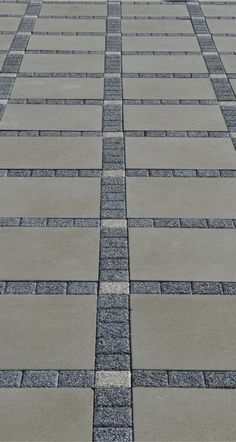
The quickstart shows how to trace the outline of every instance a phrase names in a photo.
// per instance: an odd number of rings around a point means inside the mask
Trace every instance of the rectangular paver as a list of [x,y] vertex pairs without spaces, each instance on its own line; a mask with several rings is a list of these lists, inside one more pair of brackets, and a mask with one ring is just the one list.
[[131,78],[123,79],[123,90],[125,99],[215,99],[215,95],[210,80],[206,79],[167,78],[135,79]]
[[27,4],[13,3],[1,3],[0,11],[0,15],[23,15],[26,10]]
[[0,248],[5,251],[0,258],[0,280],[52,280],[97,280],[98,272],[99,229],[85,228],[78,229],[72,228],[2,228],[0,231]]
[[123,40],[123,51],[187,51],[185,52],[194,51],[199,51],[199,46],[195,37],[167,36],[155,36],[149,37],[137,36],[124,36],[122,40]]
[[131,280],[153,280],[176,281],[233,281],[235,272],[236,258],[235,254],[236,238],[234,230],[226,229],[219,230],[215,229],[170,229],[166,228],[144,229],[137,228],[135,229],[130,229],[130,246]]
[[82,178],[78,179],[70,178],[26,178],[0,178],[0,217],[57,217],[79,218],[83,217],[94,218],[99,217],[100,178]]
[[93,369],[95,357],[94,352],[96,324],[96,296],[83,295],[78,296],[50,295],[31,296],[26,295],[10,295],[0,298],[0,314],[1,318],[0,333],[0,347],[1,369],[25,369],[54,369],[58,367],[62,369]]
[[146,5],[123,3],[122,8],[122,16],[153,16],[166,17],[170,16],[173,17],[180,16],[178,17],[184,16],[188,16],[188,12],[185,5],[164,5],[166,4],[158,5],[154,5],[150,4]]
[[155,55],[157,56],[149,55],[123,55],[123,69],[124,73],[206,73],[207,69],[202,56],[198,55],[171,55],[167,56]]
[[104,56],[101,54],[33,54],[25,54],[20,68],[20,72],[42,72],[46,73],[51,72],[62,73],[66,72],[71,73],[103,73],[104,69]]
[[11,94],[11,98],[44,98],[51,99],[49,98],[68,99],[103,99],[103,78],[27,78],[17,78]]
[[230,79],[231,84],[235,94],[236,94],[236,79],[232,79],[231,81]]
[[144,168],[151,169],[153,168],[168,169],[229,169],[236,168],[236,153],[233,145],[230,139],[224,138],[219,139],[203,138],[173,138],[175,137],[135,138],[129,137],[125,139],[126,149],[126,162],[127,168]]
[[236,435],[234,409],[236,405],[236,390],[177,389],[170,389],[138,388],[134,390],[134,426],[135,440],[141,442],[165,441],[172,442],[180,441],[187,442],[196,442],[196,440],[207,442],[235,441]]
[[[122,29],[121,27],[123,33],[193,33],[193,29],[190,20],[157,20],[149,19],[143,20],[135,19],[137,20],[127,19],[122,20]],[[164,5],[159,5],[162,6]]]
[[221,59],[224,65],[225,69],[227,73],[236,73],[236,56],[234,55],[223,55],[222,54]]
[[27,48],[29,50],[66,50],[73,51],[71,50],[84,51],[104,51],[105,47],[105,40],[103,36],[87,36],[53,35],[32,35],[29,41]]
[[12,35],[8,35],[2,34],[0,36],[0,50],[8,50],[10,47],[13,40],[13,36]]
[[124,120],[125,130],[190,130],[225,131],[226,127],[220,110],[217,106],[197,105],[190,105],[186,106],[174,105],[157,106],[153,105],[126,105],[124,108]]
[[[1,31],[16,31],[18,27],[20,22],[20,18],[14,17],[1,17],[0,15],[0,27]],[[2,4],[1,3],[0,10],[0,14],[1,12]]]
[[63,19],[39,18],[35,24],[34,31],[45,32],[105,32],[105,20],[99,19],[95,20],[81,19]]
[[229,179],[225,180],[221,179],[204,178],[200,179],[192,178],[143,178],[133,177],[127,179],[128,217],[136,217],[143,218],[147,217],[172,218],[236,218],[236,186],[235,179]]
[[69,4],[63,3],[64,4],[57,3],[53,4],[43,4],[40,14],[42,16],[47,15],[52,16],[50,15],[59,16],[71,16],[69,17],[78,16],[107,16],[107,6],[105,3],[101,4],[88,4],[84,3],[80,4],[72,4],[74,3]]
[[102,142],[101,138],[95,137],[11,137],[0,137],[0,163],[2,168],[8,169],[13,168],[24,169],[75,169],[92,169],[101,168],[102,160]]
[[6,55],[4,54],[0,54],[0,70],[2,68],[5,58]]
[[[0,394],[1,403],[5,405],[1,408],[0,419],[1,431],[0,440],[6,442],[14,441],[18,442],[27,440],[41,442],[44,440],[49,442],[71,440],[78,442],[82,440],[92,441],[92,423],[93,395],[91,389],[61,389],[59,390],[43,388],[34,388],[29,390],[25,389],[1,389]],[[15,424],[12,425],[13,418]]]
[[229,19],[209,19],[207,20],[207,24],[211,33],[236,33],[236,21],[235,19],[231,19],[227,18]]
[[205,369],[230,370],[236,365],[236,346],[234,337],[236,332],[235,316],[236,312],[236,299],[232,296],[226,296],[222,297],[218,295],[205,296],[198,295],[194,296],[178,295],[132,295],[131,310],[133,367],[140,369],[166,369],[201,370]]
[[207,17],[235,17],[236,15],[236,5],[219,5],[216,4],[212,5],[202,5],[203,14]]
[[28,130],[32,129],[39,130],[89,130],[101,130],[102,126],[102,107],[94,105],[82,106],[68,105],[64,106],[56,105],[19,105],[9,104],[6,109],[0,124],[0,129],[21,130]]
[[218,50],[218,51],[227,52],[235,52],[236,50],[236,36],[229,36],[227,37],[214,37],[214,41]]

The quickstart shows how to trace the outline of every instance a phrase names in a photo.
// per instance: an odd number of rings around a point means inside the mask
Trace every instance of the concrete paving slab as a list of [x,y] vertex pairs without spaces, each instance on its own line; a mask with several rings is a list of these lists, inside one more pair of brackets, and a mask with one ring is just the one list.
[[[22,442],[26,440],[30,442],[36,442],[49,441],[47,442],[71,440],[79,442],[81,440],[92,441],[92,424],[93,394],[91,389],[61,389],[31,388],[30,390],[22,389],[1,389],[0,394],[1,403],[5,406],[1,408],[0,419],[1,431],[0,440],[7,442]],[[11,425],[14,420],[15,425]]]
[[207,24],[211,33],[236,33],[236,21],[235,19],[231,19],[227,18],[229,19],[209,19],[207,20]]
[[236,432],[234,414],[234,409],[236,402],[236,394],[235,390],[217,390],[195,389],[170,389],[138,388],[134,390],[134,424],[135,440],[140,442],[153,441],[153,440],[161,442],[165,441],[172,442],[179,440],[186,442],[193,442],[197,441],[212,442],[227,440],[233,442],[236,437]]
[[102,160],[102,138],[88,137],[6,137],[0,137],[0,163],[2,168],[9,169],[67,169],[97,169],[101,168]]
[[123,69],[124,73],[206,73],[207,69],[202,56],[198,55],[187,55],[175,55],[163,56],[159,55],[155,56],[151,55],[123,55]]
[[124,108],[124,120],[125,130],[133,131],[134,130],[177,130],[216,131],[225,131],[226,127],[222,115],[218,106],[198,105],[190,105],[186,106],[174,105],[157,106],[153,105],[126,105]]
[[185,5],[167,5],[163,4],[159,5],[147,4],[136,4],[122,3],[122,16],[153,16],[166,17],[170,16],[175,17],[189,16],[188,11]]
[[1,369],[25,369],[55,369],[59,367],[63,369],[94,369],[95,357],[94,353],[96,329],[96,297],[87,295],[74,296],[52,295],[31,296],[27,295],[9,295],[0,299],[0,312],[1,320],[0,329],[1,333],[0,344]]
[[227,73],[236,73],[236,56],[234,55],[223,55],[222,54],[221,59],[224,65],[225,69]]
[[[14,17],[1,17],[0,15],[0,27],[1,31],[16,31],[18,27],[20,22],[20,18]],[[0,10],[0,14],[1,12],[2,4],[1,3]]]
[[[193,33],[193,29],[190,20],[172,20],[165,19],[167,20],[159,20],[159,21],[151,19],[142,20],[136,19],[135,20],[129,19],[123,19],[121,23],[121,28],[123,33]],[[163,6],[162,4],[158,6]]]
[[104,51],[105,47],[105,40],[103,36],[87,36],[51,35],[32,35],[29,41],[27,48],[29,50],[67,50],[71,51],[75,50],[80,51]]
[[125,99],[216,99],[210,80],[206,79],[180,78],[151,78],[147,79],[141,78],[137,79],[131,78],[123,79],[123,91]]
[[52,72],[59,73],[64,73],[69,71],[69,73],[103,73],[104,69],[104,56],[101,54],[34,54],[25,54],[20,68],[20,72],[41,72],[48,73]]
[[236,50],[236,36],[234,37],[235,36],[229,37],[229,36],[227,37],[215,37],[213,38],[215,43],[218,50],[219,51],[231,52],[235,52]]
[[151,138],[132,138],[127,137],[125,141],[126,149],[126,162],[127,168],[146,169],[158,168],[163,169],[229,169],[236,168],[236,155],[234,147],[230,139],[224,138],[189,138],[159,137]]
[[107,15],[107,7],[106,3],[100,4],[92,4],[80,3],[76,4],[74,3],[68,4],[64,3],[64,4],[57,3],[53,4],[43,4],[40,13],[41,16],[47,15],[51,16],[55,15],[56,16],[105,16]]
[[230,370],[236,365],[236,346],[234,337],[236,332],[235,318],[236,310],[236,297],[213,295],[209,296],[199,295],[194,296],[178,295],[132,295],[131,308],[133,367],[137,369],[209,370],[213,369],[218,370]]
[[235,251],[236,241],[234,230],[228,229],[180,229],[156,228],[144,229],[136,228],[130,230],[130,254],[131,276],[131,280],[195,281],[226,281],[230,282],[234,280],[234,271],[236,263]]
[[39,18],[35,24],[34,31],[41,32],[105,32],[106,28],[105,24],[105,20],[99,19],[95,20],[83,19],[63,19]]
[[1,34],[0,37],[0,50],[8,50],[10,47],[13,40],[13,35]]
[[99,217],[100,209],[99,199],[100,193],[100,178],[81,178],[77,179],[71,178],[30,178],[0,178],[0,217],[43,217],[47,218],[51,217],[60,218],[95,218]]
[[124,36],[122,40],[123,42],[123,51],[183,51],[187,52],[194,51],[199,51],[199,46],[197,41],[195,37],[167,36],[163,36],[157,37],[153,36],[149,37],[137,36]]
[[0,280],[6,280],[21,281],[28,280],[57,281],[78,280],[97,280],[98,276],[99,229],[85,228],[77,229],[71,228],[0,228],[0,247],[5,251],[0,258]]
[[26,10],[27,4],[21,3],[23,4],[17,3],[1,3],[0,11],[0,15],[23,15]]
[[6,56],[5,54],[0,54],[0,68],[1,70]]
[[219,5],[215,4],[209,5],[204,5],[203,3],[202,7],[203,13],[206,17],[231,17],[235,17],[236,15],[236,5]]
[[53,98],[62,99],[103,99],[103,86],[104,80],[101,78],[29,78],[17,78],[14,85],[11,95],[11,98],[36,98],[55,99]]
[[0,129],[19,130],[69,130],[92,130],[99,131],[102,127],[102,106],[90,105],[77,106],[73,105],[30,105],[19,105],[9,104],[6,109],[0,124]]
[[235,94],[236,94],[236,79],[231,79],[230,82]]

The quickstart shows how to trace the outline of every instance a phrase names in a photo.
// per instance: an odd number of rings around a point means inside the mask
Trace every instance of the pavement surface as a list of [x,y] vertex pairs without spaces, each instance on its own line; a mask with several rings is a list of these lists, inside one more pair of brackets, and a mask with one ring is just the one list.
[[105,1],[6,1],[0,4],[0,295],[0,442],[146,442],[236,441],[236,233],[236,1],[208,1],[204,0],[157,2],[111,0]]

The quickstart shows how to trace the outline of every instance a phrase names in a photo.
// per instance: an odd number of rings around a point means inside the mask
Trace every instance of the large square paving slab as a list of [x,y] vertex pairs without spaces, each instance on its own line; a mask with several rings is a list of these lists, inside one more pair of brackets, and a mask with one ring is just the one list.
[[224,65],[225,69],[227,73],[236,73],[236,56],[234,55],[223,55],[222,54],[221,59]]
[[196,37],[166,36],[152,36],[148,37],[138,36],[124,36],[122,40],[123,42],[123,51],[183,51],[187,52],[192,51],[199,51],[200,49]]
[[[127,137],[125,141],[126,149],[126,164],[127,168],[154,169],[152,168],[169,169],[229,169],[236,168],[236,153],[233,145],[230,139],[224,138],[194,138],[190,137],[182,138],[166,137],[144,138],[137,138]],[[1,158],[1,149],[0,151],[0,160]]]
[[106,28],[105,25],[105,20],[99,19],[95,20],[83,19],[63,19],[39,18],[36,22],[34,29],[34,31],[39,32],[105,32]]
[[88,36],[52,35],[32,35],[29,41],[27,48],[29,50],[50,50],[85,51],[104,51],[105,47],[105,38],[102,36]]
[[202,56],[198,55],[168,55],[170,56],[160,55],[155,56],[153,55],[123,55],[123,72],[126,73],[206,73],[207,69]]
[[70,130],[74,131],[85,130],[93,130],[98,131],[102,129],[102,106],[90,105],[77,106],[73,105],[30,105],[19,105],[9,104],[6,109],[0,123],[0,129],[19,130],[29,130],[33,129],[38,130]]
[[103,73],[104,69],[104,56],[101,54],[25,54],[20,68],[20,72],[41,72],[48,73],[53,72],[58,73]]
[[236,186],[235,179],[209,178],[195,179],[197,178],[143,178],[133,177],[127,179],[127,193],[128,217],[136,217],[143,218],[148,217],[152,218],[156,217],[163,218],[225,218],[236,218]]
[[235,257],[236,238],[234,230],[228,229],[181,229],[155,228],[145,229],[135,228],[130,230],[129,236],[130,240],[130,254],[131,276],[132,280],[196,281],[234,281],[235,277],[236,255]]
[[230,390],[188,389],[166,389],[144,388],[136,388],[134,392],[134,427],[135,441],[140,442],[152,441],[163,442],[194,442],[198,441],[211,442],[219,442],[226,441],[234,442],[236,438],[235,413],[234,412],[236,404],[236,390]]
[[94,228],[31,228],[0,228],[0,248],[5,252],[1,254],[0,261],[0,280],[52,280],[61,280],[65,281],[70,280],[97,280],[98,276],[99,233],[99,230]]
[[48,99],[52,98],[65,99],[103,99],[103,78],[29,78],[17,78],[11,94],[11,98],[43,98]]
[[62,4],[57,3],[55,4],[43,4],[40,13],[41,16],[47,15],[51,16],[55,15],[56,16],[71,16],[69,17],[78,16],[107,16],[107,7],[106,3],[100,4],[85,4],[87,3],[69,4],[64,3]]
[[[16,31],[18,27],[20,22],[20,18],[14,17],[1,17],[0,15],[0,27],[1,31]],[[1,2],[0,11],[1,12],[2,3]]]
[[99,217],[100,209],[99,205],[100,187],[100,178],[94,178],[30,178],[0,178],[0,217],[47,217],[90,218],[94,218]]
[[1,34],[0,37],[0,50],[8,50],[10,47],[13,40],[13,36],[11,35]]
[[151,16],[168,17],[168,16],[172,17],[176,17],[189,16],[188,11],[185,5],[167,5],[163,4],[159,5],[146,4],[136,4],[122,3],[122,16]]
[[194,33],[190,20],[155,20],[149,19],[143,20],[135,19],[137,20],[128,19],[126,20],[122,20],[122,26],[121,28],[123,33]]
[[236,308],[236,299],[232,296],[226,296],[222,297],[218,295],[207,296],[201,295],[192,296],[188,295],[132,295],[131,310],[133,367],[140,369],[174,369],[193,370],[200,369],[230,370],[235,367],[236,359],[236,344],[235,340],[236,326],[235,320]]
[[235,52],[236,50],[236,36],[221,37],[219,36],[220,37],[215,37],[213,38],[218,51],[223,52]]
[[1,3],[0,8],[0,15],[23,15],[26,10],[27,6],[27,4],[13,3]]
[[219,5],[213,4],[215,5],[202,5],[203,14],[207,17],[236,17],[236,5]]
[[0,369],[93,369],[95,358],[94,354],[96,326],[96,297],[87,295],[70,296],[60,295],[42,295],[38,296],[20,295],[9,295],[0,299]]
[[236,21],[235,19],[231,19],[227,18],[229,19],[208,19],[207,22],[208,27],[211,33],[236,33]]
[[0,415],[0,423],[1,429],[0,440],[3,442],[23,442],[27,440],[29,442],[41,442],[45,441],[49,442],[62,441],[60,442],[70,441],[77,442],[84,441],[88,442],[92,441],[93,394],[91,389],[51,389],[47,388],[15,389],[1,389],[0,394],[0,398],[2,405]]
[[210,80],[206,79],[167,78],[151,78],[147,79],[139,78],[141,79],[128,78],[123,80],[123,84],[124,98],[127,99],[216,99]]
[[0,163],[2,168],[8,169],[12,168],[25,169],[83,169],[97,169],[101,168],[102,160],[102,139],[97,137],[0,137]]
[[138,130],[184,130],[189,131],[193,130],[200,131],[226,131],[227,129],[220,110],[218,106],[198,105],[190,105],[186,106],[182,105],[166,105],[162,106],[154,105],[126,105],[124,108],[124,122],[125,130],[133,131]]

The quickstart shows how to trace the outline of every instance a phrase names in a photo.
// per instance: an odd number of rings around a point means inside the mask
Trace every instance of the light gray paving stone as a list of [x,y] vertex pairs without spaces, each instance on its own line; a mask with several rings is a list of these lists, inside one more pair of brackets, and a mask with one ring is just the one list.
[[234,337],[236,329],[234,318],[236,307],[236,297],[215,295],[207,296],[178,295],[132,295],[131,305],[132,343],[133,367],[139,369],[198,370],[205,369],[230,370],[235,364]]
[[11,35],[1,34],[0,37],[0,50],[8,50],[10,47],[13,40],[13,36]]
[[[105,38],[102,36],[76,36],[62,35],[64,36],[56,35],[32,35],[29,41],[27,48],[29,50],[67,50],[71,51],[75,50],[80,51],[104,51],[105,47]],[[0,42],[1,45],[1,39]]]
[[234,409],[236,401],[236,392],[232,390],[231,391],[202,389],[172,389],[138,388],[134,390],[134,425],[135,439],[140,442],[153,441],[163,441],[174,442],[177,440],[188,442],[194,442],[198,439],[208,442],[227,440],[233,442],[236,436],[236,432],[234,422]]
[[229,169],[236,168],[236,155],[234,147],[230,139],[224,138],[181,138],[173,137],[137,138],[127,137],[125,141],[126,149],[126,162],[127,168],[142,169],[160,168],[161,169]]
[[101,54],[25,54],[20,68],[20,72],[36,72],[49,73],[53,72],[60,73],[103,73],[104,69],[104,56]]
[[236,94],[236,79],[231,79],[230,82],[235,94]]
[[34,29],[34,31],[39,32],[86,32],[86,33],[93,32],[105,32],[106,28],[105,27],[105,20],[100,19],[96,20],[80,19],[63,19],[39,18],[36,22]]
[[[207,24],[211,33],[236,33],[236,20],[234,19],[208,19],[207,22]],[[226,8],[225,8],[226,10],[228,9]]]
[[205,178],[200,179],[190,178],[151,178],[127,177],[127,195],[128,217],[133,218],[138,218],[143,217],[152,218],[156,217],[167,218],[236,218],[236,184],[234,179],[226,179],[228,180]]
[[64,169],[97,169],[101,168],[102,158],[102,142],[101,138],[95,137],[0,137],[0,160],[1,168],[6,169]]
[[[0,15],[0,27],[1,31],[16,31],[18,27],[20,22],[20,18],[14,17],[1,17]],[[1,7],[0,10],[1,12],[2,5],[1,3]]]
[[98,274],[98,246],[99,234],[98,229],[86,228],[77,229],[71,228],[10,228],[0,228],[0,245],[5,252],[0,259],[0,280],[25,281],[23,280],[74,281],[79,280],[86,281],[97,280]]
[[103,78],[27,78],[17,78],[14,85],[11,95],[11,98],[25,98],[68,99],[103,99]]
[[[1,431],[0,440],[9,442],[14,440],[15,442],[27,440],[40,442],[44,440],[49,442],[71,440],[79,442],[81,440],[88,441],[92,440],[92,423],[93,395],[91,389],[64,389],[32,388],[30,389],[0,389],[0,395],[1,403],[4,404],[1,411],[0,418]],[[11,425],[14,418],[15,425]]]
[[216,36],[213,38],[218,51],[222,52],[226,51],[232,52],[236,52],[236,36],[218,37]]
[[218,106],[196,105],[181,106],[169,105],[162,106],[148,105],[131,105],[133,106],[124,105],[124,122],[125,130],[129,131],[142,130],[158,130],[195,131],[226,131],[226,126],[223,117]]
[[187,72],[196,73],[206,73],[207,69],[203,59],[201,55],[173,55],[165,56],[159,55],[155,56],[151,55],[123,55],[123,72],[126,73],[189,73]]
[[234,270],[236,263],[236,258],[234,253],[236,240],[234,230],[232,229],[179,229],[157,228],[143,229],[138,228],[134,229],[130,229],[129,235],[130,241],[130,253],[131,279],[145,281],[151,280],[178,281],[226,281],[230,282],[234,280]]
[[221,59],[224,65],[224,67],[227,73],[236,73],[236,56],[234,55],[221,55]]
[[74,178],[53,178],[34,178],[12,178],[8,180],[4,178],[0,178],[0,217],[43,217],[47,218],[52,217],[61,218],[65,217],[74,218],[84,217],[91,218],[99,217],[100,205],[99,206],[100,184],[100,179],[96,178],[92,179],[88,178],[72,179]]
[[163,4],[159,5],[145,4],[136,4],[122,3],[122,16],[148,16],[171,17],[185,17],[189,15],[187,9],[185,5],[173,5]]
[[236,17],[236,5],[225,5],[221,4],[221,5],[214,4],[211,4],[207,5],[202,5],[203,14],[207,17]]
[[0,54],[0,68],[1,70],[6,56],[5,54]]
[[145,37],[141,36],[128,36],[122,38],[123,44],[123,51],[187,51],[185,52],[194,51],[199,51],[199,46],[196,38],[194,37],[167,36],[156,37],[154,36]]
[[[123,19],[121,23],[121,28],[123,33],[194,33],[190,20],[155,20],[151,19],[141,20],[135,19],[137,20],[127,20]],[[162,4],[158,6],[163,6]]]
[[[209,79],[198,79],[190,78],[192,79],[180,78],[140,78],[136,79],[132,78],[125,78],[123,81],[123,93],[124,99],[217,99]],[[14,96],[14,88],[13,90],[13,98]]]
[[94,365],[95,328],[96,314],[96,296],[76,296],[45,295],[37,296],[19,295],[9,295],[0,298],[1,312],[1,339],[0,353],[1,357],[0,369],[14,368],[21,369],[45,369],[54,369],[58,367],[62,369],[93,369]]
[[92,130],[99,131],[102,127],[102,106],[85,106],[87,105],[79,106],[69,105],[65,106],[53,105],[19,105],[9,104],[6,109],[0,124],[0,129],[3,130],[66,130],[72,131],[85,130]]
[[26,10],[27,4],[22,3],[1,3],[0,14],[1,15],[22,15],[24,14]]
[[105,2],[101,4],[87,3],[89,4],[83,3],[74,4],[72,3],[61,3],[57,2],[53,4],[43,4],[41,9],[40,16],[48,15],[50,16],[54,15],[55,16],[105,16],[107,15],[107,6]]

